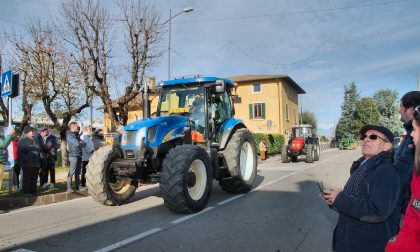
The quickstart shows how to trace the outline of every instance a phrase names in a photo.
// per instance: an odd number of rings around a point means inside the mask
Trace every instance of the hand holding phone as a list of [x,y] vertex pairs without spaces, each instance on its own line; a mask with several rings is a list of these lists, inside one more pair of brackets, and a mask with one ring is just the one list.
[[329,195],[329,193],[325,193],[324,190],[323,182],[321,181],[322,182],[317,182],[318,187],[321,194],[321,196],[325,198],[325,195]]

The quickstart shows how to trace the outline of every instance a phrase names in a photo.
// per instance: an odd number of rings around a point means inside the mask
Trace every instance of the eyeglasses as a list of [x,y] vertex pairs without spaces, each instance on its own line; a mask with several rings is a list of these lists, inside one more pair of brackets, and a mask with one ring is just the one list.
[[385,142],[389,142],[388,140],[378,135],[374,134],[369,135],[369,136],[365,134],[366,135],[361,136],[361,140],[367,139],[365,138],[367,137],[372,140],[375,140],[379,138],[385,141]]
[[413,116],[416,120],[420,119],[419,116],[420,118],[420,105],[419,105],[416,107],[415,108],[413,112]]

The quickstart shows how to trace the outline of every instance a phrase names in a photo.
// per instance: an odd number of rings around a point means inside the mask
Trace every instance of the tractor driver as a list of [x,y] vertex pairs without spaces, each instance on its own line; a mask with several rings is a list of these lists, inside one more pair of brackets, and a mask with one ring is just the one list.
[[194,98],[195,98],[192,104],[190,116],[192,121],[194,122],[193,129],[194,130],[201,135],[202,136],[198,138],[200,139],[204,139],[201,134],[202,134],[204,133],[205,125],[204,100],[204,99],[202,95],[200,94],[196,94]]

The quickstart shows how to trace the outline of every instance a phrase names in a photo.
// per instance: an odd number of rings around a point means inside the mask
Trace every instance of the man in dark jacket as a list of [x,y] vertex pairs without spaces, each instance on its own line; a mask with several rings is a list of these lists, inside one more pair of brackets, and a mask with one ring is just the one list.
[[420,105],[420,91],[412,91],[405,94],[400,101],[400,111],[401,120],[406,131],[405,137],[401,142],[395,152],[394,157],[394,166],[400,177],[402,190],[397,206],[397,207],[390,217],[391,231],[395,236],[399,230],[399,225],[403,215],[404,215],[410,198],[410,188],[412,172],[412,169],[414,161],[415,146],[411,134],[413,128],[412,124],[414,108],[418,105]]
[[72,192],[72,178],[75,174],[75,186],[76,190],[79,190],[80,180],[80,176],[82,157],[82,148],[87,144],[80,140],[77,122],[71,122],[69,125],[69,131],[67,131],[66,136],[68,152],[68,158],[70,163],[70,167],[68,175],[67,188],[67,192]]
[[37,183],[39,171],[41,164],[40,152],[42,151],[38,138],[34,137],[35,133],[35,129],[29,125],[24,128],[24,134],[18,143],[18,157],[19,163],[22,168],[23,172],[23,193],[35,195],[37,191]]
[[[55,164],[57,157],[57,150],[59,149],[59,145],[56,137],[45,127],[41,127],[40,130],[40,135],[42,136],[42,140],[47,156],[47,161],[46,163],[47,165],[43,175],[44,175],[43,181],[45,182],[45,188],[47,185],[51,188],[53,188],[55,184]],[[50,182],[51,183],[47,184],[48,180],[48,174],[50,177]]]
[[327,203],[339,213],[339,219],[333,235],[333,249],[337,252],[355,252],[353,251],[369,252],[384,251],[385,245],[392,236],[390,229],[389,217],[395,208],[400,194],[400,180],[397,171],[394,169],[391,157],[392,143],[394,137],[391,131],[383,126],[365,125],[360,130],[362,141],[363,139],[362,153],[363,157],[353,163],[350,171],[351,175],[343,189],[337,188],[333,188],[324,190],[322,195]]

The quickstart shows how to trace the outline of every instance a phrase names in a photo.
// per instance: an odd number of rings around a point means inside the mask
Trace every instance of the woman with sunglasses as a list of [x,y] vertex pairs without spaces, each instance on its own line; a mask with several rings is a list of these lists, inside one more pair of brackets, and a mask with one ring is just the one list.
[[363,139],[362,152],[362,157],[354,162],[350,170],[350,177],[343,189],[337,188],[332,188],[323,190],[322,196],[328,205],[339,213],[339,219],[333,235],[333,250],[337,252],[351,252],[356,251],[383,252],[388,241],[392,236],[390,228],[389,217],[395,208],[400,194],[400,180],[398,174],[393,166],[391,155],[392,143],[394,137],[391,131],[383,126],[369,125],[364,125],[360,131],[362,141]]
[[413,138],[416,149],[414,165],[414,170],[412,175],[411,188],[411,196],[405,215],[402,226],[398,235],[390,240],[385,249],[386,252],[397,252],[420,251],[420,106],[417,106],[413,112],[413,120],[412,124],[413,128],[411,135]]

